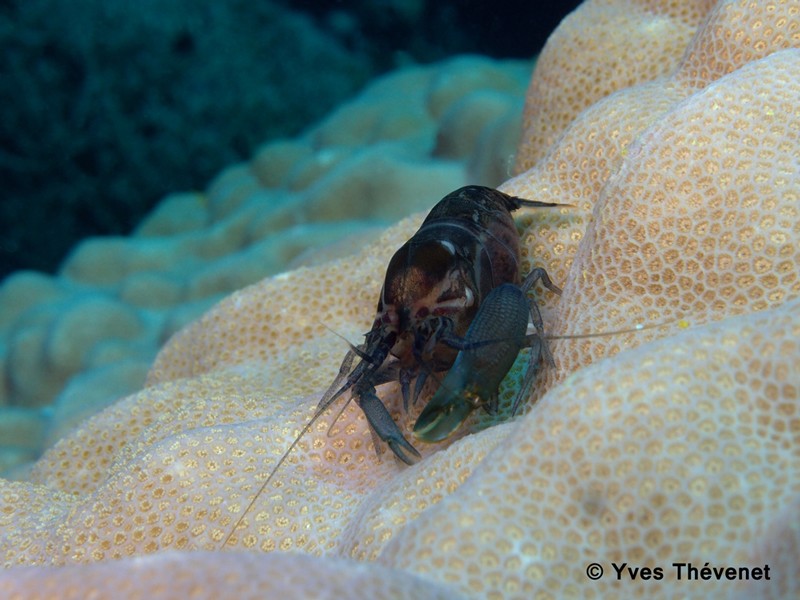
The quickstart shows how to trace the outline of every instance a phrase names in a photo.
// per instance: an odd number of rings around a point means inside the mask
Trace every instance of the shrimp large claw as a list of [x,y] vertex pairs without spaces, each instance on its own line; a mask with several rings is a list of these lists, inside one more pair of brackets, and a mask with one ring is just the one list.
[[[417,419],[413,430],[416,438],[428,442],[440,441],[450,436],[476,408],[483,407],[493,409],[496,405],[499,386],[515,361],[520,350],[526,346],[531,348],[530,358],[522,384],[511,409],[515,412],[522,398],[526,397],[541,359],[553,362],[544,339],[542,318],[537,302],[527,297],[527,292],[539,280],[551,291],[560,294],[562,290],[553,284],[544,269],[536,268],[528,275],[521,286],[505,283],[493,289],[483,302],[463,339],[451,341],[460,351],[452,367],[436,392]],[[538,331],[532,335],[527,334],[529,319]]]

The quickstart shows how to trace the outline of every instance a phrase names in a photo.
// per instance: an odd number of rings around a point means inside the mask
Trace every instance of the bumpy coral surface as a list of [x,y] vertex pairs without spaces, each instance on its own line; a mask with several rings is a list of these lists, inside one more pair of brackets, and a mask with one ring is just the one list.
[[[27,482],[2,482],[0,516],[5,573],[0,574],[0,595],[14,597],[111,596],[107,589],[126,590],[145,573],[156,594],[252,596],[243,579],[269,580],[285,572],[297,597],[312,589],[348,590],[353,597],[372,597],[373,573],[410,595],[486,598],[639,597],[796,597],[800,592],[800,277],[800,9],[795,2],[721,1],[708,12],[672,75],[614,93],[577,115],[534,167],[505,183],[503,189],[526,197],[572,203],[574,208],[519,212],[525,269],[540,263],[565,288],[561,298],[542,293],[547,332],[583,335],[648,324],[641,332],[551,341],[555,367],[545,368],[523,416],[495,426],[481,414],[466,423],[457,440],[419,446],[424,458],[411,468],[375,454],[365,419],[356,406],[328,411],[306,434],[270,481],[267,476],[313,413],[320,394],[333,377],[347,345],[325,326],[354,341],[369,328],[388,257],[417,227],[422,215],[403,220],[355,255],[277,276],[234,293],[170,340],[148,374],[147,387],[89,420],[40,459]],[[680,577],[674,562],[762,575],[743,581]],[[378,390],[406,429],[415,416],[402,414],[395,384]],[[587,3],[578,11],[620,10],[628,3]],[[503,392],[502,414],[513,392],[513,375]],[[223,583],[218,569],[241,560]],[[633,578],[644,566],[660,577]]]
[[[36,568],[20,571],[19,580],[24,585],[9,591],[6,600],[34,600],[57,597],[64,600],[84,600],[88,597],[138,599],[171,598],[179,599],[210,597],[209,590],[218,590],[217,598],[314,598],[325,600],[360,597],[381,600],[456,599],[451,590],[425,579],[412,577],[405,573],[377,566],[332,559],[321,562],[305,555],[274,555],[268,562],[255,553],[169,553],[154,556],[134,558],[111,563],[98,563],[78,568]],[[119,578],[120,571],[127,571],[131,576],[123,580]]]
[[553,34],[537,61],[537,76],[531,80],[525,110],[524,134],[516,158],[516,170],[522,172],[533,166],[581,111],[613,92],[672,73],[701,21],[714,5],[714,0],[676,1],[631,0],[627,2],[588,1],[567,17]]

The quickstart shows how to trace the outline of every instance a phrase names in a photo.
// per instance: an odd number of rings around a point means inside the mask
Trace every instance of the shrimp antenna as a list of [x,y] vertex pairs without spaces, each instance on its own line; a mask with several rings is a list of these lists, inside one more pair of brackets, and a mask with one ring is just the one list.
[[[333,393],[342,380],[348,376],[356,356],[361,356],[361,351],[348,341],[350,349],[340,366],[339,371],[334,381],[319,401],[314,414],[301,430],[270,472],[267,478],[250,501],[224,540],[222,546],[224,548],[243,521],[276,473],[303,437],[331,404],[345,391],[346,387]],[[331,331],[336,335],[347,341],[343,336],[332,330]],[[334,423],[340,417],[344,409],[338,413]],[[345,406],[349,405],[349,399]]]
[[638,324],[631,328],[601,332],[596,332],[581,334],[573,334],[551,335],[547,334],[541,335],[537,334],[541,339],[548,340],[582,339],[597,338],[649,330],[669,325],[677,322],[680,329],[685,329],[690,327],[690,323],[682,317],[675,317],[675,318],[656,323],[646,324]]
[[[650,330],[669,325],[677,322],[680,328],[683,329],[690,327],[690,323],[681,317],[676,318],[656,323],[646,324],[638,324],[631,328],[581,334],[561,334],[557,335],[534,333],[527,334],[525,338],[530,341],[536,338],[547,341],[558,340],[577,339],[600,338],[611,336]],[[444,343],[458,350],[470,350],[507,341],[507,338],[495,338],[465,343],[460,338],[454,337],[443,340]]]
[[287,450],[280,458],[256,493],[250,501],[224,540],[221,547],[225,547],[254,505],[257,500],[262,494],[276,473],[303,437],[326,410],[330,403],[320,406],[318,406],[312,418],[306,423]]

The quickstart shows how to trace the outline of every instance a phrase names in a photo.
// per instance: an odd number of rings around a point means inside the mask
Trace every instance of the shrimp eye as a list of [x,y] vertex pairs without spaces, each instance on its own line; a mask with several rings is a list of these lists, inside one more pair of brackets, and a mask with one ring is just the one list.
[[455,249],[452,243],[435,240],[430,240],[412,244],[407,243],[399,249],[391,259],[384,284],[384,304],[391,304],[395,306],[410,306],[434,289],[444,280],[452,269],[455,261]]
[[414,249],[414,253],[417,265],[424,271],[428,279],[434,283],[443,280],[452,267],[454,260],[455,250],[451,243],[431,240],[418,245]]

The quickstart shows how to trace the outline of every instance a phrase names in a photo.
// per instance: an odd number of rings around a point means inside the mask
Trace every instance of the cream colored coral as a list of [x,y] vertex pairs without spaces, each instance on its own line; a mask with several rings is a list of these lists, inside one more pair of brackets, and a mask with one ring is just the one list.
[[523,138],[516,159],[516,172],[520,173],[534,166],[563,131],[583,110],[616,91],[669,74],[674,70],[701,20],[716,3],[712,0],[685,1],[681,0],[589,0],[566,18],[550,37],[537,61],[535,76],[529,87],[524,116]]
[[[800,249],[793,241],[798,231],[800,188],[796,150],[800,141],[800,81],[794,75],[800,66],[800,51],[789,50],[743,67],[731,78],[723,79],[679,105],[641,135],[601,193],[586,240],[574,260],[557,317],[564,330],[581,331],[597,323],[613,328],[639,321],[656,322],[690,315],[703,321],[720,316],[765,309],[800,294]],[[590,352],[587,343],[581,343],[580,355],[603,356],[615,351],[602,338]],[[641,163],[648,164],[648,174],[643,176]]]
[[[650,344],[639,353],[626,353],[584,371],[549,395],[522,421],[472,435],[414,468],[398,471],[391,485],[373,468],[359,470],[370,474],[336,482],[337,451],[335,444],[307,465],[321,481],[302,491],[309,471],[290,467],[253,515],[260,531],[247,545],[264,535],[290,548],[305,536],[323,540],[335,523],[350,522],[330,551],[356,557],[380,555],[380,562],[460,587],[468,595],[515,597],[546,591],[558,597],[577,589],[585,597],[615,590],[586,582],[581,571],[584,562],[633,561],[651,566],[697,554],[717,564],[761,564],[753,546],[771,543],[758,526],[760,513],[800,495],[796,462],[789,451],[798,443],[796,366],[800,360],[800,306],[796,300],[782,307]],[[91,527],[116,497],[144,518],[109,538],[83,542],[97,559],[149,552],[145,542],[155,534],[180,549],[221,534],[209,528],[231,502],[215,497],[228,467],[245,473],[250,453],[265,454],[258,434],[236,451],[248,429],[258,432],[264,426],[254,425],[203,429],[170,438],[168,443],[148,444],[144,458],[127,463],[132,476],[114,477],[70,511],[69,520]],[[297,513],[284,494],[307,500],[310,493],[329,497],[315,511]],[[284,519],[307,523],[293,534],[272,531]],[[473,457],[471,448],[499,445],[479,469],[482,453]],[[52,560],[71,545],[45,539]],[[209,417],[223,406],[194,400],[193,405]],[[776,585],[797,585],[790,572],[774,571]],[[641,584],[628,586],[626,595],[652,595],[652,588]],[[102,570],[106,577],[127,577],[125,564]],[[348,489],[377,490],[357,504]],[[718,543],[718,531],[736,531],[735,543]],[[462,577],[472,560],[481,566],[474,577]],[[536,485],[524,494],[508,493],[528,481]],[[727,589],[703,582],[705,595]],[[75,575],[85,592],[94,580]],[[354,411],[348,411],[341,428],[349,428]],[[61,520],[48,497],[48,514]],[[325,423],[315,439],[325,441]],[[669,580],[658,591],[667,596]],[[236,398],[229,387],[223,399]],[[74,528],[59,526],[61,536]],[[491,564],[503,568],[492,576]],[[439,500],[443,506],[424,512]],[[80,554],[63,558],[87,560]],[[361,419],[360,436],[367,440]],[[47,532],[47,522],[35,525]],[[667,533],[659,528],[673,522]]]
[[5,600],[115,600],[121,598],[132,600],[172,599],[269,598],[317,598],[321,600],[336,600],[341,598],[398,600],[407,599],[453,600],[458,597],[452,589],[399,571],[342,560],[329,559],[324,562],[305,555],[262,555],[251,553],[171,553],[96,564],[86,567],[71,567],[31,569],[13,579],[0,573],[0,593]]
[[[800,47],[800,7],[790,2],[766,3],[764,12],[755,12],[748,1],[721,2],[712,10],[673,77],[618,92],[582,113],[537,166],[503,185],[502,190],[538,200],[576,203],[571,220],[560,219],[545,236],[528,245],[528,260],[542,262],[565,287],[552,334],[599,332],[676,319],[689,315],[703,322],[721,315],[763,309],[800,292],[796,269],[800,257],[790,241],[797,230],[797,159],[792,150],[800,136],[798,50],[786,50],[758,62],[743,62],[791,46]],[[556,342],[559,368],[540,381],[538,396],[578,366],[648,338],[641,334],[619,338]],[[586,239],[578,250],[585,226],[591,220]],[[734,70],[735,77],[715,79]]]
[[[538,200],[572,204],[577,206],[570,219],[553,219],[549,234],[540,238],[528,238],[523,252],[530,262],[533,256],[551,269],[559,281],[564,281],[568,267],[591,217],[591,211],[610,175],[619,168],[631,142],[644,130],[679,102],[712,83],[720,76],[739,68],[748,62],[781,49],[800,47],[798,6],[789,0],[765,3],[760,11],[746,0],[719,2],[708,15],[706,24],[695,35],[684,58],[672,74],[649,83],[624,89],[590,107],[563,132],[557,141],[533,168],[503,184],[503,191]],[[529,95],[527,107],[538,101]],[[586,3],[579,12],[591,8],[592,3]],[[781,114],[774,114],[771,119],[780,120]],[[611,11],[622,10],[622,3]],[[534,82],[541,79],[537,70]]]
[[[121,590],[137,577],[131,557],[154,553],[154,572],[164,573],[179,561],[206,561],[200,550],[218,553],[222,565],[231,552],[290,551],[321,556],[295,559],[274,552],[244,561],[268,572],[353,568],[339,559],[376,560],[403,589],[421,592],[397,573],[412,573],[440,592],[478,598],[647,597],[793,597],[800,593],[797,512],[800,502],[800,282],[798,276],[800,237],[800,50],[796,50],[800,16],[795,3],[719,2],[675,76],[610,96],[578,117],[538,165],[503,187],[534,199],[572,201],[574,209],[519,212],[526,268],[539,259],[565,288],[562,296],[543,295],[549,331],[596,332],[642,322],[668,322],[664,327],[628,335],[551,342],[557,367],[545,370],[526,414],[503,425],[482,429],[483,416],[469,421],[456,441],[419,446],[425,458],[412,468],[375,456],[364,416],[352,403],[327,435],[335,410],[325,414],[304,437],[250,509],[247,505],[309,417],[347,346],[322,323],[355,341],[370,325],[388,257],[416,228],[422,215],[402,221],[355,257],[288,273],[236,292],[171,340],[156,361],[145,389],[93,418],[51,450],[36,466],[28,483],[1,482],[2,554],[6,565],[73,564],[63,572],[40,571],[44,582],[86,594],[97,589],[97,572]],[[673,561],[723,566],[772,567],[770,582],[676,581]],[[611,562],[665,570],[661,581],[615,581]],[[0,589],[33,594],[38,582],[29,572],[11,570],[0,579]],[[378,389],[389,407],[400,407],[396,384]],[[607,570],[600,582],[587,579],[585,568],[595,561]],[[229,589],[211,578],[200,593],[219,596]],[[703,55],[710,65],[707,78],[688,76]],[[84,580],[75,564],[112,560],[90,567]],[[179,557],[155,554],[165,550],[186,552]],[[403,428],[414,420],[396,412]]]

